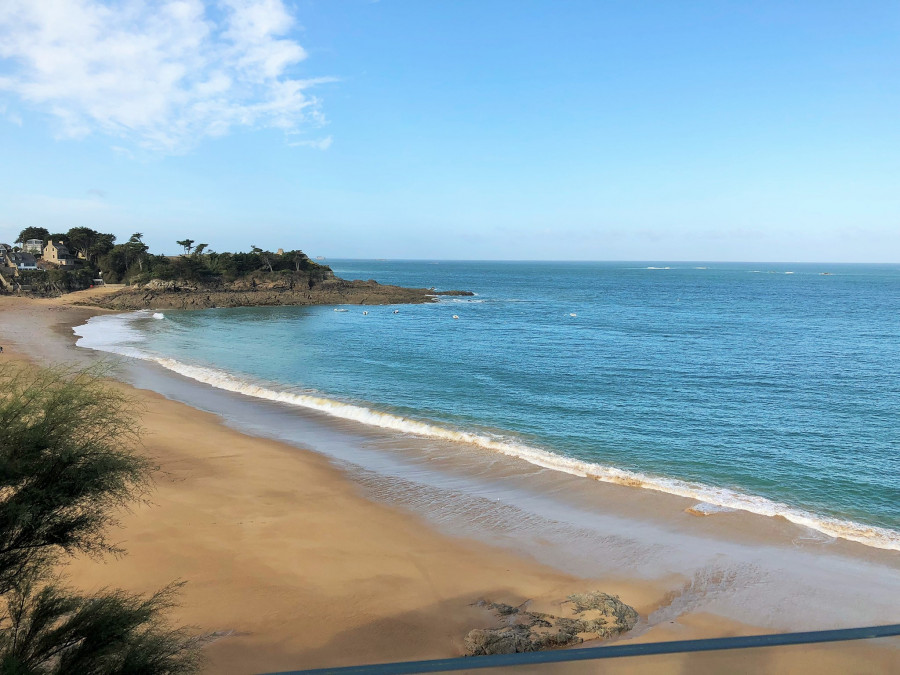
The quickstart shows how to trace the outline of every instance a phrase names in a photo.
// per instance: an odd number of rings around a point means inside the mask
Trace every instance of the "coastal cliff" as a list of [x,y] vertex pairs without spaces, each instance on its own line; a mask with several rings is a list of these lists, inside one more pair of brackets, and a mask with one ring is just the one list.
[[431,289],[382,285],[375,281],[346,280],[335,277],[329,270],[324,279],[300,272],[253,275],[230,282],[195,282],[175,280],[153,280],[146,284],[132,286],[117,292],[79,303],[113,310],[164,309],[199,309],[219,307],[320,305],[333,304],[375,305],[398,304],[418,304],[437,301],[439,295],[475,295],[470,291],[447,291],[437,292]]

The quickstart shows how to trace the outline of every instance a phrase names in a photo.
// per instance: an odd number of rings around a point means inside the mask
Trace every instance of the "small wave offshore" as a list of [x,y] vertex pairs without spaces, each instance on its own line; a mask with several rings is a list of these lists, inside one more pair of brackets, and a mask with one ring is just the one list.
[[154,363],[172,372],[219,389],[255,398],[309,409],[334,417],[388,430],[469,445],[525,461],[539,467],[612,484],[647,489],[695,500],[707,505],[692,508],[705,514],[740,510],[767,517],[779,517],[829,536],[849,540],[879,549],[900,551],[900,533],[890,529],[821,515],[762,497],[725,488],[684,481],[680,479],[646,474],[564,456],[544,449],[471,431],[457,430],[426,421],[413,419],[308,393],[300,393],[279,389],[277,384],[254,382],[206,365],[195,365],[151,353],[141,348],[145,342],[140,328],[133,324],[135,319],[157,318],[149,312],[141,311],[135,313],[94,317],[86,324],[72,329],[79,338],[76,344],[81,347],[107,352]]

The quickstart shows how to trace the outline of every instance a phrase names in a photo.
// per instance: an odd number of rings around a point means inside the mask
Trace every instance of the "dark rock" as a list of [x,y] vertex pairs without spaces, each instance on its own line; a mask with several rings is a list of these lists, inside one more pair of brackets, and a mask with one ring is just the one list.
[[491,607],[501,616],[513,614],[516,614],[520,611],[518,607],[514,607],[501,603],[492,603]]
[[609,638],[632,629],[637,622],[638,614],[633,608],[621,602],[620,598],[598,591],[568,596],[574,617],[559,617],[544,613],[526,611],[520,607],[481,600],[476,605],[493,611],[504,625],[491,629],[474,629],[465,636],[464,643],[468,655],[507,654],[557,648],[583,642],[583,635],[595,638]]
[[509,629],[504,631],[475,629],[469,632],[465,637],[464,642],[467,654],[472,655],[505,654],[533,651],[530,647],[530,642],[527,638],[527,631],[523,634],[522,632]]
[[287,278],[263,279],[238,279],[233,282],[199,283],[154,280],[140,288],[130,287],[109,295],[98,297],[82,303],[117,310],[158,309],[196,309],[214,307],[344,304],[378,305],[427,303],[437,301],[429,290],[378,284],[373,281],[346,281],[329,274],[316,277],[299,272]]

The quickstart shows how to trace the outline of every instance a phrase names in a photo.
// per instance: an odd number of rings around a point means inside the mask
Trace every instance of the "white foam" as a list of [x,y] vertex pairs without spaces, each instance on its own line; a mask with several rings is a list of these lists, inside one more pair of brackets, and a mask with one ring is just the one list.
[[708,516],[723,513],[733,512],[734,509],[704,502],[700,502],[684,510],[694,515],[703,516]]
[[76,344],[100,351],[105,351],[138,358],[144,358],[144,353],[135,347],[144,343],[144,335],[135,324],[135,320],[146,319],[152,316],[150,312],[140,311],[128,314],[100,316],[91,318],[86,324],[73,328],[73,332],[80,337]]
[[[138,331],[130,326],[129,318],[147,317],[145,312],[128,315],[93,317],[87,324],[73,329],[80,338],[76,344],[83,347],[109,352],[153,362],[173,372],[220,389],[260,399],[311,409],[335,417],[385,429],[471,445],[526,461],[537,466],[599,481],[653,490],[699,501],[708,505],[703,511],[740,510],[764,516],[779,517],[833,537],[842,538],[876,548],[900,551],[900,532],[840,519],[821,516],[758,496],[741,493],[733,490],[640,473],[563,456],[538,448],[507,440],[444,427],[318,396],[277,390],[270,385],[253,383],[217,369],[184,363],[171,358],[155,356],[131,346]],[[101,327],[95,324],[97,319],[105,319]]]
[[152,314],[152,318],[158,320],[160,320],[165,319],[165,315],[162,313],[157,312]]

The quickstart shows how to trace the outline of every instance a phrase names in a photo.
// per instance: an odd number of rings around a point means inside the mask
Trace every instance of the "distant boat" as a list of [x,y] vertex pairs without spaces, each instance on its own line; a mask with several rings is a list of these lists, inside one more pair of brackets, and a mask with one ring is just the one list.
[[794,274],[794,272],[792,271],[787,271],[783,273],[789,275]]
[[393,314],[399,314],[399,310],[395,310],[397,309],[393,310]]
[[336,312],[348,312],[348,309],[335,308],[333,311]]
[[455,319],[459,319],[459,316],[457,315],[453,315],[452,318]]
[[363,315],[368,315],[368,311],[363,311]]
[[577,317],[577,314],[575,313],[570,313],[569,316],[575,318],[573,317]]
[[830,275],[833,273],[827,272],[823,272],[819,274],[824,276],[826,275]]

